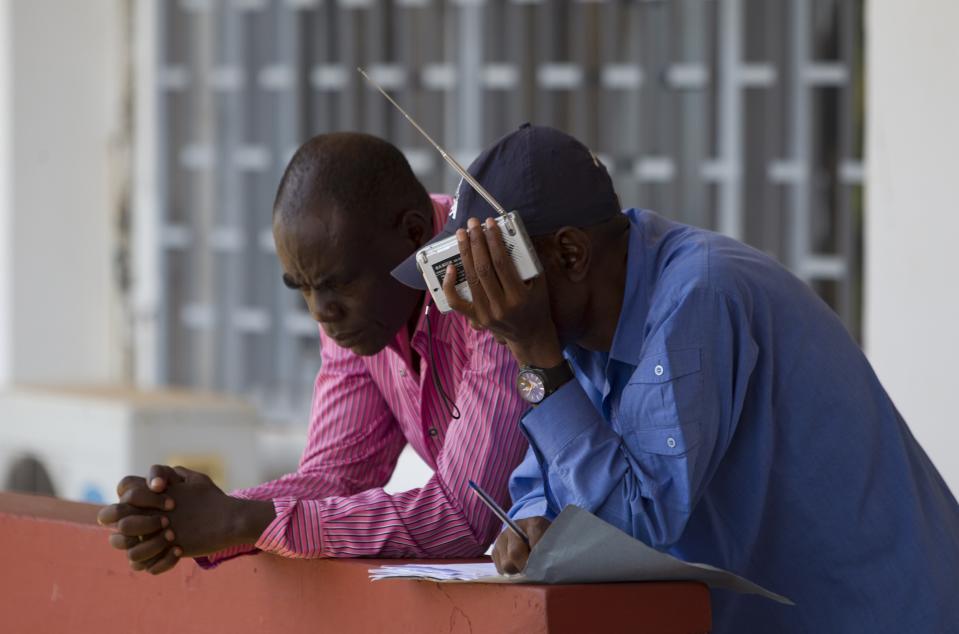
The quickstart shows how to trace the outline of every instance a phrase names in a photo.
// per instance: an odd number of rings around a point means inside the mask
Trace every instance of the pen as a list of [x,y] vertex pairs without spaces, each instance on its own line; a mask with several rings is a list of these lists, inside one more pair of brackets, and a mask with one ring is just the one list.
[[473,492],[489,507],[491,511],[522,539],[527,546],[530,546],[529,538],[525,533],[489,495],[473,481],[469,479],[468,483]]

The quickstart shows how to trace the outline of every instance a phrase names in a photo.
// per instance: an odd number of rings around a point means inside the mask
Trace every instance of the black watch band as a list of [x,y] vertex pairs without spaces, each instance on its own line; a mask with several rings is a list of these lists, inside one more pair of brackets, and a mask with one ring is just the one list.
[[517,379],[517,388],[524,400],[535,405],[541,402],[574,377],[572,369],[568,361],[564,359],[560,364],[549,368],[543,368],[526,365],[520,367]]

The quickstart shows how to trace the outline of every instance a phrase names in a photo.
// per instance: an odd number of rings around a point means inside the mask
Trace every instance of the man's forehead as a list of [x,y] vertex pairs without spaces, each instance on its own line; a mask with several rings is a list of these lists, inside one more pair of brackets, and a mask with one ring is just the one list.
[[319,210],[305,210],[293,213],[277,214],[274,219],[273,228],[276,235],[281,236],[286,240],[293,240],[299,242],[307,241],[316,243],[325,242],[340,242],[344,240],[357,237],[359,223],[352,221],[347,215],[335,210],[327,209]]
[[351,261],[356,257],[363,257],[358,251],[372,239],[372,227],[362,227],[339,212],[318,214],[299,214],[283,217],[277,217],[274,223],[274,233],[278,247],[283,249],[300,266],[316,266]]

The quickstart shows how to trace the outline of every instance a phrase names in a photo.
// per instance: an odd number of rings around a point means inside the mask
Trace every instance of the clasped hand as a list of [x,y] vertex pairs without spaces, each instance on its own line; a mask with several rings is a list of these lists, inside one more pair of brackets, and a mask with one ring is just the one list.
[[98,513],[98,523],[116,528],[109,541],[112,546],[126,551],[132,569],[157,574],[168,571],[176,565],[181,557],[193,557],[215,552],[229,545],[229,531],[224,527],[230,515],[232,499],[216,486],[208,476],[185,468],[156,465],[151,468],[147,479],[136,476],[127,476],[120,481],[117,488],[119,502],[105,507]]

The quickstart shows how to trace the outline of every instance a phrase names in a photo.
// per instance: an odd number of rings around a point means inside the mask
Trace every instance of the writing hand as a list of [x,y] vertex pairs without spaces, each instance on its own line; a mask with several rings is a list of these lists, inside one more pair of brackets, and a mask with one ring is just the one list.
[[514,531],[507,529],[500,534],[495,543],[492,557],[498,571],[503,574],[515,574],[524,570],[531,550],[542,537],[551,524],[545,517],[532,517],[515,521],[529,537],[530,545],[528,546]]

